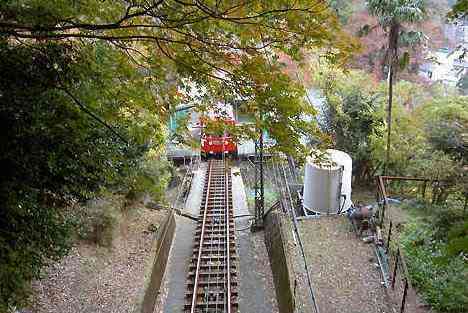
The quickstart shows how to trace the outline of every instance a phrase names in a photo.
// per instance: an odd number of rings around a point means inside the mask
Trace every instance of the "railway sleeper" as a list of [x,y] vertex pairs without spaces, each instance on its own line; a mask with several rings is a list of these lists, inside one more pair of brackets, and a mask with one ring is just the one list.
[[[221,291],[217,291],[211,292],[213,291],[206,289],[208,288],[204,288],[200,290],[202,291],[201,292],[197,292],[196,303],[197,307],[199,305],[210,303],[216,304],[217,303],[226,303],[227,297],[226,292]],[[231,291],[230,303],[233,305],[238,302],[237,300],[238,296],[237,292],[233,294]],[[185,305],[192,305],[191,300],[190,298],[194,296],[186,293],[186,299],[188,300]]]
[[[221,260],[223,261],[227,258],[224,256],[219,257],[217,256],[201,256],[200,259],[201,265],[208,264],[207,262],[216,262],[213,260]],[[197,264],[198,258],[197,256],[193,256],[191,260],[190,264]],[[230,256],[230,263],[235,262],[237,261],[237,257],[235,255],[231,255],[233,256]]]
[[[224,215],[218,215],[214,216],[208,217],[205,219],[205,222],[216,223],[223,222],[224,224],[225,220],[226,220]],[[234,221],[231,217],[229,220],[230,224],[234,223]],[[199,219],[198,218],[198,223],[202,223],[203,221]]]
[[[199,271],[198,273],[199,277],[204,277],[208,276],[208,277],[212,278],[217,276],[224,281],[225,275],[227,275],[227,271]],[[231,269],[230,273],[231,277],[233,277],[237,276],[237,272],[233,269]],[[191,271],[190,273],[189,271],[189,277],[194,277],[196,276],[196,272],[195,271]]]
[[[207,248],[203,248],[202,250],[202,254],[207,255],[219,255],[220,253],[221,252],[226,253],[227,251],[227,249],[221,249]],[[231,246],[229,250],[230,254],[235,253],[235,246]],[[199,249],[198,247],[193,249],[194,254],[197,254],[198,256]]]
[[[199,288],[208,287],[216,287],[214,286],[224,287],[226,284],[227,283],[223,280],[199,280],[198,282],[198,286]],[[236,286],[239,284],[238,283],[234,276],[232,280],[231,278],[231,288]],[[189,288],[193,288],[194,284],[194,282],[193,280],[189,280],[187,284]]]
[[[223,299],[225,294],[226,294],[226,290],[223,288],[219,288],[216,290],[212,290],[210,287],[210,290],[205,290],[200,288],[200,289],[197,290],[197,296],[203,296],[207,294],[208,292],[211,296],[216,297],[216,296],[221,297],[222,294]],[[192,298],[193,296],[193,291],[187,291],[185,294],[186,298]],[[238,296],[238,291],[236,290],[232,290],[231,288],[231,296]]]
[[[224,260],[217,263],[220,265],[212,265],[217,262],[210,261],[212,262],[204,262],[199,264],[199,269],[204,269],[208,268],[210,269],[221,268],[224,270],[226,267]],[[235,264],[237,260],[231,260],[230,262],[230,266],[231,270],[235,270],[237,269],[237,265]],[[197,266],[196,263],[190,263],[189,267],[189,271],[191,271],[196,270]]]
[[[226,233],[226,228],[222,227],[224,228],[210,229],[206,229],[204,230],[204,234],[221,234],[225,235]],[[201,233],[201,228],[199,229],[197,229],[195,233],[195,237],[200,237]],[[234,235],[234,231],[233,229],[231,233],[230,231],[230,235]]]
[[[219,269],[223,269],[226,267],[225,262],[219,261],[215,261],[217,262],[208,262],[204,264],[200,264],[199,269],[201,270],[217,268]],[[189,266],[189,271],[191,271],[196,270],[197,266],[196,264],[192,264],[190,265]],[[231,263],[230,265],[231,269],[236,270],[237,268],[237,266],[236,265]]]
[[[225,241],[227,240],[226,231],[215,233],[217,232],[207,232],[207,230],[205,230],[203,238],[204,241]],[[200,242],[201,234],[199,234],[195,237],[197,240],[193,242]],[[233,231],[232,234],[230,231],[229,236],[230,241],[234,235]]]
[[[217,211],[210,211],[206,212],[206,219],[209,220],[217,219],[221,218],[224,220],[227,212],[229,215],[229,219],[233,219],[233,213],[224,211],[222,212],[217,212],[220,210],[215,210]],[[204,217],[205,213],[200,213],[197,218],[199,222],[202,222]]]
[[[207,207],[206,209],[206,213],[213,213],[220,212],[225,213],[227,210],[228,212],[233,211],[233,209],[232,205],[228,205],[228,207],[227,208],[225,203],[214,204],[210,203]],[[205,210],[204,205],[203,205],[199,214],[199,215],[203,215],[205,212]]]
[[[216,229],[223,230],[225,233],[226,231],[226,224],[222,223],[210,222],[205,222],[205,231],[207,230],[206,228],[211,228],[212,230]],[[229,223],[229,228],[232,229],[234,228],[234,223],[233,221]],[[198,227],[201,231],[202,223],[197,224],[197,229]]]
[[[225,241],[221,242],[208,242],[204,241],[202,245],[204,247],[218,247],[222,246],[223,248],[224,251],[225,249],[226,243]],[[231,242],[229,243],[230,247],[234,247],[235,246],[235,242]],[[196,244],[193,246],[198,247],[199,247],[199,244]]]
[[213,200],[223,200],[227,197],[225,196],[231,196],[230,194],[226,195],[223,191],[223,193],[216,193],[210,192],[208,201]]
[[229,216],[232,216],[233,212],[232,206],[231,208],[230,206],[228,210],[225,209],[227,208],[223,205],[224,206],[212,207],[207,207],[209,208],[205,211],[206,210],[201,211],[198,215],[202,219],[206,212],[207,215],[212,214],[224,215],[229,212]]
[[[203,254],[200,258],[200,264],[203,265],[207,264],[205,265],[213,264],[216,262],[223,262],[227,259],[226,255],[222,255],[210,254],[212,255]],[[190,264],[197,264],[197,262],[198,256],[194,255],[193,254]],[[232,262],[236,262],[237,260],[237,256],[233,254],[230,257],[230,261],[232,266]]]
[[[226,239],[225,231],[223,232],[210,232],[208,233],[206,229],[205,232],[204,236],[205,240],[209,239],[210,240],[217,240]],[[235,236],[233,232],[231,233],[230,231],[229,238],[231,240],[235,240]],[[195,236],[195,240],[197,240],[199,241],[201,237],[201,234],[199,234]]]
[[[211,236],[207,235],[209,236],[204,236],[203,245],[225,245],[227,242],[226,237],[212,236]],[[235,244],[235,242],[231,242],[231,240],[229,240],[231,245]],[[195,243],[198,247],[199,244],[199,241]],[[231,239],[230,237],[229,239]]]
[[[205,230],[204,235],[204,240],[212,240],[210,241],[219,240],[226,240],[226,231],[212,232]],[[229,232],[229,239],[230,241],[234,241],[235,240],[235,236],[234,232]],[[197,242],[199,243],[200,242],[201,234],[197,234],[195,237],[196,241],[193,243]]]
[[[216,201],[209,201],[207,207],[208,210],[212,209],[216,209],[226,211],[226,203],[225,198],[224,200]],[[232,201],[232,199],[228,199],[228,208],[229,210],[232,209],[232,204],[230,204]],[[204,212],[206,203],[201,203],[201,208],[202,212]]]
[[[224,217],[221,221],[221,218],[217,219],[211,218],[205,220],[205,224],[209,224],[209,226],[213,226],[220,227],[225,225],[225,221]],[[197,227],[201,227],[203,223],[202,222],[200,219],[197,219]],[[233,218],[229,219],[229,225],[233,224],[235,223]],[[222,222],[222,225],[219,223]]]
[[[229,195],[222,194],[218,196],[217,196],[210,194],[208,199],[202,200],[200,203],[202,204],[200,205],[204,205],[206,204],[206,200],[208,201],[208,204],[216,202],[224,202],[228,196]],[[206,195],[205,196],[206,198]]]
[[[233,208],[232,204],[230,204],[232,200],[229,199],[229,202],[227,206],[224,200],[217,203],[215,203],[212,201],[209,202],[207,206],[206,211],[207,213],[211,211],[223,211],[221,212],[231,211]],[[203,214],[205,211],[205,204],[202,204],[200,214]]]
[[[215,301],[217,300],[211,301],[206,301],[203,299],[199,299],[201,300],[197,300],[196,307],[196,308],[200,308],[200,312],[196,310],[195,312],[206,313],[219,313],[221,308],[222,309],[224,310],[220,311],[225,313],[224,308],[227,304],[226,301]],[[237,307],[238,306],[237,302],[231,301],[230,304],[232,309],[233,306]],[[188,305],[189,306],[188,308],[189,310],[192,304],[191,302],[186,304],[186,310]],[[212,309],[212,311],[205,310],[208,309]]]
[[[216,207],[214,208],[210,207],[206,210],[206,214],[209,215],[216,214],[221,215],[225,215],[226,213],[226,212],[230,214],[228,215],[232,215],[233,214],[233,210],[230,206],[227,211],[226,208],[225,206],[221,207]],[[201,218],[205,213],[205,212],[204,210],[198,214]]]

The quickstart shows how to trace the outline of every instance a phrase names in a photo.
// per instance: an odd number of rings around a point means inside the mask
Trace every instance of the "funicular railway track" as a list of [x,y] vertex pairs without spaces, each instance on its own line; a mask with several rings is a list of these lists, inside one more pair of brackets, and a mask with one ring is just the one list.
[[195,234],[193,253],[189,268],[185,308],[184,312],[197,313],[234,313],[238,312],[237,274],[235,236],[232,199],[231,175],[224,161],[210,160],[208,165],[197,227]]

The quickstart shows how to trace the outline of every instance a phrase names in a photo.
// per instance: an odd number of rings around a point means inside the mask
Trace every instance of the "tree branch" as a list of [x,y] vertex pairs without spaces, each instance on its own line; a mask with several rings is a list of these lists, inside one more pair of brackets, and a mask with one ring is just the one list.
[[81,110],[90,116],[105,127],[115,135],[122,141],[129,146],[129,142],[109,125],[103,120],[101,118],[91,111],[84,105],[69,91],[64,87],[58,87],[56,88],[62,91],[70,97],[73,101],[80,109]]

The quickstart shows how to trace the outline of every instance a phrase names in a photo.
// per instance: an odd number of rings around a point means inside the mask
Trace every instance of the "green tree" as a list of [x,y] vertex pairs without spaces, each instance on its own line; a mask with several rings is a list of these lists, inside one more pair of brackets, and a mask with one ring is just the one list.
[[[466,97],[454,96],[449,97],[435,93],[426,93],[422,85],[401,81],[395,85],[395,98],[394,113],[392,117],[392,122],[395,127],[391,139],[392,158],[387,167],[388,175],[424,177],[444,181],[435,200],[443,203],[450,194],[455,195],[466,190],[466,174],[463,168],[463,162],[466,162],[466,141],[463,136],[468,126],[468,120],[466,120]],[[370,140],[372,149],[371,159],[376,165],[385,157],[386,149],[386,139],[377,135],[372,135]],[[384,109],[382,105],[377,111],[377,116],[384,117]],[[381,89],[383,97],[385,95],[386,87],[382,84]],[[411,102],[414,106],[408,106]],[[384,132],[384,126],[380,131]]]
[[350,18],[355,11],[356,9],[357,4],[352,1],[342,0],[328,0],[329,3],[331,8],[335,11],[341,22],[345,25],[347,24]]
[[422,107],[420,112],[418,112],[420,118],[424,120],[425,124],[424,128],[427,138],[434,150],[439,150],[451,155],[454,159],[468,163],[468,147],[466,135],[468,128],[468,97],[464,96],[453,96],[451,97],[442,97],[434,99],[426,105]]
[[409,62],[409,52],[405,51],[400,57],[399,52],[399,48],[403,43],[416,42],[422,37],[421,33],[412,31],[406,31],[405,25],[423,20],[425,16],[425,4],[424,0],[392,0],[388,1],[374,0],[366,0],[367,6],[370,13],[378,18],[379,24],[386,34],[388,38],[386,50],[385,62],[388,67],[388,91],[387,124],[387,149],[385,159],[385,167],[390,163],[391,145],[392,113],[393,91],[394,78],[398,66],[405,67]]
[[[102,44],[77,51],[71,44],[57,43],[45,43],[35,44],[33,49],[25,45],[11,45],[7,42],[0,41],[0,69],[4,74],[0,79],[0,127],[1,133],[0,158],[3,170],[0,185],[0,201],[2,209],[0,213],[0,276],[1,280],[0,311],[6,311],[8,307],[22,304],[29,290],[28,286],[30,279],[39,278],[41,267],[59,258],[66,252],[70,242],[70,216],[64,208],[74,202],[88,199],[104,188],[115,190],[126,190],[126,178],[134,172],[150,147],[159,147],[162,143],[161,123],[155,118],[145,123],[143,118],[137,121],[121,111],[133,107],[136,112],[132,117],[142,117],[143,107],[137,106],[138,100],[150,95],[149,88],[139,88],[145,77],[124,63],[118,64],[120,54]],[[130,83],[140,97],[132,97],[133,103],[117,104],[129,99]],[[99,69],[107,63],[112,64],[112,75]],[[153,144],[149,143],[148,136],[152,136]],[[105,121],[100,116],[108,116]],[[114,79],[118,72],[119,80]]]
[[448,13],[448,17],[453,20],[456,19],[461,19],[467,16],[468,12],[468,0],[456,0],[456,2],[452,8],[452,10]]
[[[311,1],[302,0],[291,3],[280,1],[215,1],[131,1],[104,2],[97,0],[70,2],[61,0],[49,1],[39,0],[7,1],[1,4],[0,10],[4,12],[0,26],[0,32],[10,39],[29,39],[82,42],[104,41],[124,51],[143,64],[149,62],[156,77],[171,78],[179,90],[202,89],[204,93],[186,101],[198,100],[200,109],[206,109],[211,104],[222,99],[250,98],[260,91],[264,100],[256,101],[255,105],[247,105],[248,110],[285,114],[273,117],[278,123],[269,123],[267,119],[257,122],[269,127],[278,126],[275,132],[279,148],[288,148],[291,135],[297,143],[299,136],[311,127],[300,122],[296,112],[309,110],[303,101],[290,101],[289,110],[277,110],[277,104],[294,98],[301,99],[303,92],[302,88],[284,75],[277,61],[276,52],[281,51],[295,60],[300,60],[303,51],[310,48],[321,49],[328,59],[343,64],[356,45],[341,30],[337,19],[330,11],[326,2],[317,0]],[[270,87],[283,87],[282,93]],[[285,134],[282,130],[292,130]],[[265,74],[260,71],[268,68]],[[277,103],[278,96],[283,98]]]
[[351,71],[345,74],[339,71],[332,71],[322,70],[321,74],[317,75],[316,80],[325,98],[324,109],[326,131],[333,139],[335,148],[345,151],[350,154],[353,160],[353,175],[358,183],[368,183],[373,177],[379,165],[374,162],[371,157],[372,148],[370,139],[374,136],[382,136],[380,130],[383,125],[383,120],[378,111],[381,107],[382,97],[377,91],[378,84],[372,81],[372,77],[368,74],[361,71]]
[[[444,202],[450,193],[459,193],[460,197],[465,197],[465,206],[467,205],[468,191],[468,175],[465,164],[468,162],[468,145],[466,136],[468,129],[468,102],[466,96],[452,96],[448,97],[441,97],[434,99],[424,106],[419,113],[420,118],[424,120],[424,129],[428,141],[431,146],[431,150],[435,153],[443,153],[449,161],[445,162],[446,168],[454,167],[455,171],[446,170],[444,174],[448,183],[439,199]],[[430,157],[435,158],[434,154]]]
[[[393,111],[391,124],[395,126],[395,130],[391,134],[390,140],[391,144],[392,157],[386,165],[386,174],[404,176],[408,175],[408,167],[429,148],[424,134],[422,121],[418,119],[410,108],[408,107],[422,105],[426,98],[419,99],[422,86],[412,83],[404,81],[399,81],[395,86],[395,90]],[[372,159],[376,166],[382,165],[382,160],[386,160],[387,148],[388,139],[381,135],[386,131],[387,126],[381,123],[377,132],[371,136],[372,155]],[[379,107],[376,111],[378,117],[384,120],[386,116],[385,107],[388,89],[385,83],[381,83],[379,87],[379,91],[381,99]]]
[[[130,1],[7,0],[0,2],[0,69],[4,75],[0,77],[1,164],[6,168],[0,184],[0,282],[0,312],[23,304],[28,294],[28,282],[40,276],[41,267],[62,256],[69,245],[70,216],[66,209],[69,204],[95,197],[102,189],[125,193],[138,193],[140,185],[151,185],[155,195],[160,193],[164,175],[146,163],[150,157],[161,154],[166,136],[164,128],[169,113],[179,104],[187,102],[195,103],[198,110],[207,110],[214,102],[242,99],[244,108],[250,113],[265,112],[263,119],[256,119],[255,126],[267,129],[276,140],[278,148],[290,154],[301,154],[300,136],[315,130],[313,123],[303,121],[303,113],[313,111],[303,100],[304,88],[285,75],[276,55],[280,52],[300,61],[304,49],[314,48],[336,64],[344,64],[356,45],[341,29],[335,15],[331,13],[326,3],[321,0],[288,2],[280,1]],[[247,125],[245,130],[233,130],[240,136],[254,134]]]

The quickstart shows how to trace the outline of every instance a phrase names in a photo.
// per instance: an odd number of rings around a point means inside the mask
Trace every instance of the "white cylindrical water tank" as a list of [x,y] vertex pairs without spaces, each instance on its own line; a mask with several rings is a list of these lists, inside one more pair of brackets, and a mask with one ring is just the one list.
[[341,191],[341,195],[345,195],[345,201],[343,207],[343,211],[348,210],[352,204],[351,195],[352,187],[351,189],[352,175],[352,159],[349,154],[339,150],[330,149],[326,151],[330,156],[333,162],[339,165],[343,168],[342,182]]
[[340,185],[342,172],[341,167],[329,164],[325,165],[314,162],[312,158],[308,158],[305,168],[303,203],[304,207],[310,211],[322,213],[334,213],[338,210],[340,202]]
[[351,188],[352,160],[350,156],[344,152],[337,150],[329,149],[319,158],[308,157],[305,167],[304,187],[303,196],[303,205],[307,210],[326,214],[335,213],[341,210],[347,210],[351,205]]

